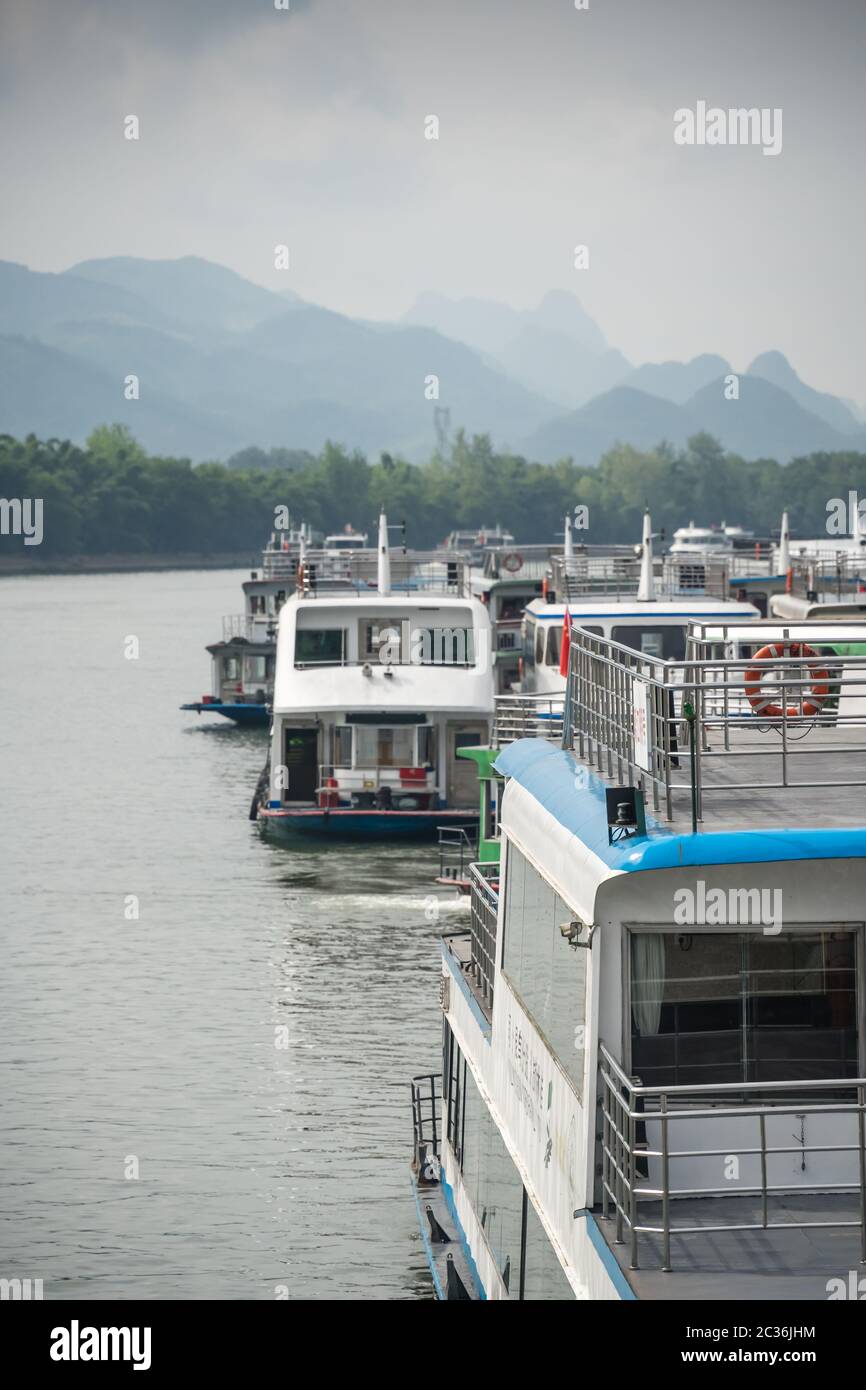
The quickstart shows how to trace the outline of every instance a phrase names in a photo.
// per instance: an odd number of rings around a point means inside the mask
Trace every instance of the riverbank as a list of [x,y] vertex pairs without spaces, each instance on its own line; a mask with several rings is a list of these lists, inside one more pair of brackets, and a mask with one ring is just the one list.
[[56,556],[42,560],[23,554],[0,556],[0,576],[84,574],[146,572],[156,572],[172,570],[211,570],[242,568],[256,569],[261,567],[261,556],[242,551],[213,554],[189,553],[149,554],[111,554],[92,556]]

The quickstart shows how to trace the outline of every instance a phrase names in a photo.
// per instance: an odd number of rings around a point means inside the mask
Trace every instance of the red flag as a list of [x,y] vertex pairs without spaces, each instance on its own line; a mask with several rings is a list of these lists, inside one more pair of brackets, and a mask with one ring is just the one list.
[[571,640],[570,636],[571,620],[567,607],[564,614],[563,630],[562,635],[559,672],[561,676],[567,677],[569,669],[570,645]]

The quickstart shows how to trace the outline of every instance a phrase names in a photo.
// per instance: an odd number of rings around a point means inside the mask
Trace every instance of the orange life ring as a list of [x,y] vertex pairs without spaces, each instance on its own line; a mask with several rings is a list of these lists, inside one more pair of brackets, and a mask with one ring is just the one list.
[[510,552],[503,557],[503,567],[510,573],[514,573],[523,567],[523,558],[521,554],[517,552]]
[[[811,718],[819,713],[829,693],[829,675],[826,669],[819,669],[814,672],[814,681],[808,690],[804,687],[801,694],[801,705],[788,705],[785,710],[762,692],[761,682],[762,672],[757,664],[746,670],[744,679],[746,695],[755,713],[764,719],[799,718]],[[778,660],[786,656],[816,659],[818,654],[806,643],[790,642],[780,642],[764,646],[755,654],[754,663]]]

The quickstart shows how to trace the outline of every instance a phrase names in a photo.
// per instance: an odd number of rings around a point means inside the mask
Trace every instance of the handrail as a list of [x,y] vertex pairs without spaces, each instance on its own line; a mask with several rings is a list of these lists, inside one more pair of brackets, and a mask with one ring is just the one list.
[[[648,1086],[628,1076],[601,1040],[598,1049],[601,1087],[602,1214],[606,1221],[615,1213],[617,1244],[623,1244],[629,1231],[631,1269],[639,1268],[639,1240],[642,1235],[662,1236],[662,1269],[671,1271],[671,1236],[697,1235],[724,1231],[859,1228],[862,1260],[866,1260],[866,1077],[838,1078],[809,1081],[754,1082]],[[726,1221],[714,1211],[712,1225],[677,1224],[672,1220],[671,1200],[690,1197],[730,1197],[732,1187],[685,1187],[672,1183],[672,1165],[675,1171],[681,1159],[729,1157],[732,1145],[729,1139],[723,1148],[671,1148],[671,1123],[701,1120],[708,1122],[733,1119],[757,1121],[758,1145],[736,1144],[737,1156],[759,1158],[760,1183],[737,1184],[737,1195],[759,1195],[761,1204],[761,1222]],[[857,1154],[857,1176],[843,1182],[823,1180],[816,1184],[816,1191],[857,1194],[858,1219],[815,1221],[770,1221],[769,1197],[799,1190],[793,1185],[768,1182],[768,1158],[795,1153]],[[857,1143],[768,1144],[766,1118],[788,1115],[857,1115]],[[761,1096],[757,1103],[701,1108],[687,1104],[690,1098],[728,1097],[732,1094]],[[856,1093],[856,1100],[826,1104],[804,1101],[803,1095],[828,1091]],[[640,1221],[639,1203],[647,1200],[661,1204],[661,1224]],[[651,1147],[648,1138],[651,1126],[658,1126],[659,1147]],[[657,1160],[658,1177],[652,1184],[648,1160]],[[781,1103],[766,1099],[779,1093]]]
[[498,862],[469,864],[470,894],[471,976],[483,1010],[492,1018],[494,988],[498,902],[498,888],[494,888],[493,881],[498,881],[500,869]]
[[494,747],[502,747],[521,738],[544,738],[559,743],[562,739],[564,694],[547,694],[527,693],[523,694],[503,694],[495,696],[493,743]]
[[[822,649],[841,641],[854,642],[849,626],[834,640],[833,625],[820,621],[789,623],[756,621],[691,625],[685,658],[677,662],[649,656],[578,627],[572,628],[565,710],[565,744],[605,775],[626,784],[642,783],[651,796],[653,808],[673,819],[676,797],[686,794],[702,820],[704,797],[715,792],[773,788],[784,791],[823,786],[866,787],[866,656],[826,654]],[[852,776],[839,781],[839,768],[824,764],[824,778],[808,778],[794,758],[817,757],[819,770],[828,750],[826,730],[833,730],[832,753],[860,755]],[[809,645],[815,654],[762,658],[716,654],[746,640],[752,649],[786,640]],[[715,775],[724,759],[779,759],[779,771],[748,775],[749,762],[740,765],[736,781]],[[637,706],[643,706],[643,744],[636,737]],[[686,707],[690,707],[695,743],[691,749]]]

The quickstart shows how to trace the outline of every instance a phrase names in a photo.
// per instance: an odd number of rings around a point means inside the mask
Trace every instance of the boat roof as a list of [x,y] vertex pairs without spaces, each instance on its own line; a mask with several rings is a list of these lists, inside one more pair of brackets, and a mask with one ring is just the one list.
[[678,616],[689,619],[746,619],[759,613],[752,604],[703,596],[648,600],[640,600],[635,597],[588,595],[584,598],[571,599],[567,602],[548,603],[544,598],[533,599],[527,606],[526,613],[543,620],[555,618],[563,622],[566,607],[578,626],[581,620],[596,617],[642,618],[648,620],[655,616],[673,617]]
[[471,594],[457,595],[426,589],[392,591],[389,595],[382,595],[374,588],[348,591],[344,589],[331,593],[326,592],[317,594],[295,592],[289,596],[281,611],[281,618],[291,610],[291,604],[298,611],[307,610],[316,612],[342,610],[350,615],[363,609],[374,608],[378,611],[385,612],[396,610],[402,613],[410,609],[419,611],[460,610],[464,612],[468,609],[486,611],[481,601]]
[[790,640],[824,644],[863,642],[866,638],[863,622],[850,623],[836,622],[829,617],[824,619],[817,618],[799,622],[777,621],[765,621],[741,626],[736,624],[694,623],[690,635],[699,640],[710,642],[753,643],[759,640],[761,644]]
[[[588,923],[595,921],[597,892],[609,879],[633,873],[743,864],[763,864],[809,860],[859,860],[866,857],[866,830],[862,801],[841,798],[838,786],[752,790],[746,799],[738,784],[724,798],[705,798],[705,812],[699,833],[692,833],[688,811],[667,824],[647,810],[645,835],[610,843],[605,793],[612,784],[580,761],[574,753],[539,738],[517,740],[501,751],[494,765],[499,774],[509,779],[502,805],[502,823],[509,836],[516,839],[547,868],[550,880]],[[850,763],[842,740],[832,761],[841,782],[850,778]],[[727,768],[732,784],[742,779],[742,770],[729,762]],[[769,760],[755,759],[755,764],[767,766]]]

